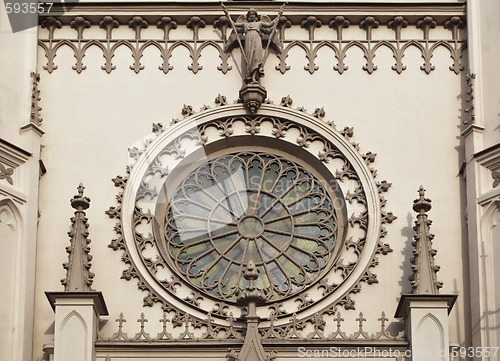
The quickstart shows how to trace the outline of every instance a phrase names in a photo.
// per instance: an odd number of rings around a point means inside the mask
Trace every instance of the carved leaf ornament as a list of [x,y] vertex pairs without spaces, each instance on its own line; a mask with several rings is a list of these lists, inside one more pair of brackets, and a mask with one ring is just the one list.
[[215,107],[194,112],[166,127],[154,123],[154,133],[132,148],[127,176],[114,178],[115,185],[122,189],[117,197],[119,204],[105,213],[119,221],[115,227],[118,236],[109,246],[124,253],[122,259],[127,264],[122,279],[137,279],[139,289],[145,292],[144,305],[161,304],[164,311],[187,315],[204,323],[210,314],[211,325],[227,325],[228,316],[242,314],[236,300],[248,284],[242,273],[249,261],[254,263],[259,275],[254,285],[266,296],[256,313],[262,318],[261,327],[288,327],[292,315],[302,320],[312,319],[318,311],[334,313],[338,305],[350,310],[355,307],[354,294],[360,291],[362,282],[373,284],[379,282],[372,270],[378,263],[378,255],[393,251],[382,240],[386,233],[383,223],[391,223],[395,216],[383,210],[385,201],[381,194],[389,189],[391,183],[375,180],[376,170],[372,168],[375,153],[360,154],[358,145],[351,141],[353,129],[336,130],[334,123],[312,114],[291,108],[291,100],[284,105],[263,104],[256,115],[247,115],[242,104],[226,105],[220,101]]

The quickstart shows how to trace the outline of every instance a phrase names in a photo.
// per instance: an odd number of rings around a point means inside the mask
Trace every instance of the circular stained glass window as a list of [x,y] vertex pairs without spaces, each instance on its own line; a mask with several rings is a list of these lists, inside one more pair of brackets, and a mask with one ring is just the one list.
[[165,214],[163,250],[173,267],[194,287],[216,298],[234,302],[245,285],[243,273],[249,261],[253,261],[259,271],[256,286],[263,291],[269,301],[275,301],[301,292],[327,270],[332,262],[337,244],[337,217],[332,198],[318,178],[299,164],[281,156],[252,152],[241,152],[222,156],[208,161],[191,172],[176,189]]

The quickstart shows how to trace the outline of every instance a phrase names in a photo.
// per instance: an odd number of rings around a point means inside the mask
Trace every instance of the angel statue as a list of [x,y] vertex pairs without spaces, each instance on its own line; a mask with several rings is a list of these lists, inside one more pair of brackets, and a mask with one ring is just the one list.
[[[276,31],[277,25],[283,11],[284,5],[281,7],[277,17],[271,21],[269,17],[265,15],[259,15],[255,9],[250,9],[246,14],[239,17],[236,22],[232,21],[227,10],[221,2],[223,9],[231,24],[233,30],[228,41],[228,45],[225,51],[230,51],[235,45],[235,39],[242,50],[245,61],[245,75],[244,80],[246,84],[258,84],[260,79],[264,76],[264,71],[263,67],[268,55],[269,46],[272,42],[278,49],[282,47],[278,39]],[[265,50],[263,47],[263,42],[267,40]]]

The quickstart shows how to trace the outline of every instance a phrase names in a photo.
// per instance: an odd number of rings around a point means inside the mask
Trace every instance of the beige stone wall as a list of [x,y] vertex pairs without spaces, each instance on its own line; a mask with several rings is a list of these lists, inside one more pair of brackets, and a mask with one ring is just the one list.
[[33,323],[34,309],[34,288],[37,232],[38,188],[40,144],[40,134],[38,127],[30,124],[32,93],[32,78],[29,73],[36,71],[36,44],[37,28],[32,28],[13,35],[4,6],[0,7],[0,61],[2,68],[0,75],[0,162],[2,167],[0,183],[0,247],[2,251],[2,259],[0,263],[0,272],[4,281],[2,291],[3,296],[0,332],[0,337],[3,341],[0,350],[0,359],[30,361],[32,354]]
[[[429,212],[437,250],[436,263],[442,267],[437,278],[445,283],[441,293],[457,293],[459,297],[450,317],[450,342],[468,344],[468,293],[463,210],[460,171],[463,148],[460,138],[465,71],[456,74],[448,68],[452,63],[449,51],[441,47],[434,52],[432,59],[435,69],[428,74],[420,69],[424,59],[416,48],[410,46],[402,60],[407,67],[400,75],[390,68],[395,62],[389,49],[378,49],[374,62],[378,68],[370,75],[361,68],[366,62],[360,49],[349,50],[346,60],[349,69],[341,75],[332,68],[337,62],[332,51],[326,48],[319,50],[315,63],[319,68],[312,74],[303,69],[307,64],[304,51],[298,48],[291,49],[287,62],[291,68],[284,75],[273,68],[280,62],[272,53],[266,64],[266,75],[261,83],[268,89],[268,98],[276,104],[287,94],[293,99],[293,108],[302,106],[310,113],[323,106],[327,119],[334,121],[338,128],[354,127],[354,140],[360,144],[361,152],[374,152],[378,154],[373,166],[378,170],[378,177],[393,184],[386,195],[387,209],[399,217],[387,227],[388,234],[385,240],[393,250],[388,256],[380,256],[380,263],[374,270],[379,280],[378,284],[362,286],[362,291],[354,296],[357,310],[345,312],[344,318],[352,322],[345,327],[355,330],[357,313],[363,311],[374,333],[381,312],[385,311],[391,320],[400,295],[410,291],[409,283],[412,231],[415,215],[411,207],[421,183],[427,190],[426,196],[433,200],[433,209]],[[143,311],[151,321],[146,325],[152,334],[161,330],[159,307],[142,308],[143,293],[137,289],[135,280],[129,282],[120,279],[124,266],[120,252],[115,252],[107,246],[116,235],[113,230],[114,222],[103,213],[114,204],[117,190],[110,179],[125,172],[130,147],[151,131],[151,123],[168,123],[174,118],[180,118],[183,105],[190,104],[196,112],[205,105],[214,106],[214,98],[220,93],[232,101],[237,99],[242,80],[238,72],[241,55],[236,49],[228,61],[232,68],[226,75],[216,69],[220,62],[217,51],[210,49],[203,50],[200,63],[204,67],[195,74],[188,67],[192,61],[186,49],[176,48],[170,61],[173,68],[167,75],[158,69],[161,59],[156,49],[147,49],[140,61],[145,68],[137,74],[129,68],[133,61],[130,50],[124,47],[118,49],[113,59],[116,69],[108,74],[100,67],[105,63],[100,49],[90,48],[83,59],[86,69],[79,74],[71,68],[75,61],[72,49],[62,46],[54,60],[59,67],[51,73],[42,70],[47,61],[42,50],[38,55],[43,103],[44,148],[42,157],[48,171],[40,181],[40,217],[38,232],[34,357],[40,357],[42,345],[52,341],[53,312],[43,292],[62,290],[59,280],[66,274],[60,265],[68,259],[64,249],[68,244],[67,230],[72,211],[68,201],[82,181],[92,202],[88,212],[93,263],[92,270],[96,275],[93,288],[103,292],[111,316],[101,332],[108,337],[116,330],[116,320],[122,311],[128,320],[123,329],[132,335],[140,330],[136,321]],[[364,39],[365,34],[356,24],[344,32],[345,40]],[[451,33],[441,25],[431,30],[431,39],[451,39]],[[393,39],[394,33],[384,25],[374,31],[374,39]],[[183,26],[171,32],[172,39],[192,38],[192,32]],[[296,25],[286,33],[289,38],[307,39],[307,32]],[[403,30],[403,39],[421,38],[421,32],[412,25]],[[202,39],[217,39],[218,35],[210,24],[199,32]],[[75,39],[75,30],[65,26],[56,32],[58,38]],[[95,26],[84,32],[85,36],[103,37],[104,31]],[[316,32],[318,37],[334,36],[334,31],[325,25]],[[125,38],[133,38],[132,30],[122,26],[115,31]],[[161,36],[153,24],[146,30],[150,37]],[[47,29],[39,29],[41,39],[46,37]]]
[[493,1],[481,2],[479,9],[479,15],[481,20],[480,27],[480,39],[481,53],[480,51],[481,66],[480,70],[481,78],[483,113],[485,130],[484,137],[484,148],[500,143],[500,129],[499,125],[500,119],[500,77],[498,69],[498,55],[500,52],[500,44],[496,40],[500,34],[500,29],[497,23],[495,15],[500,12],[500,3]]

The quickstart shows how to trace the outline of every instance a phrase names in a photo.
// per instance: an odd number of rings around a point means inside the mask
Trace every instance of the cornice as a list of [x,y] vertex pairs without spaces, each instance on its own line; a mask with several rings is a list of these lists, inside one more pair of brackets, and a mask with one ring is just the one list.
[[32,154],[28,151],[14,144],[9,142],[4,139],[0,138],[0,151],[1,151],[7,152],[13,155],[17,156],[17,158],[22,159],[22,162],[26,161],[28,158],[32,156]]
[[480,151],[474,154],[474,158],[476,158],[481,164],[485,164],[486,167],[490,168],[489,166],[490,160],[494,159],[493,164],[497,164],[500,168],[500,143],[499,143]]
[[485,128],[479,125],[475,124],[471,124],[461,132],[461,136],[466,137],[473,133],[477,133],[481,134],[484,130]]
[[[464,2],[456,3],[443,2],[423,3],[395,3],[385,2],[375,3],[363,2],[359,3],[345,2],[328,3],[322,2],[294,2],[286,5],[286,18],[294,25],[299,24],[306,16],[316,16],[320,21],[325,21],[332,16],[346,16],[352,24],[357,24],[367,15],[375,16],[382,25],[390,21],[396,16],[404,16],[411,25],[426,16],[432,16],[439,26],[453,16],[466,16],[466,6]],[[140,15],[151,21],[158,21],[161,16],[167,15],[171,17],[180,25],[184,24],[194,15],[201,17],[210,24],[222,15],[222,9],[219,2],[156,2],[136,1],[134,2],[80,2],[67,11],[60,5],[54,4],[50,13],[45,13],[40,16],[41,21],[48,16],[57,16],[65,25],[75,16],[85,16],[90,21],[98,21],[105,15],[113,15],[116,19],[124,24],[128,21],[131,15]],[[273,1],[228,1],[224,4],[233,15],[241,15],[251,7],[255,8],[260,12],[271,15],[277,12],[282,3]]]
[[70,303],[75,306],[78,302],[74,300],[92,300],[94,305],[95,309],[99,315],[107,316],[109,313],[103,297],[102,292],[91,291],[93,292],[44,292],[53,310],[55,311],[57,305],[60,304]]
[[[404,294],[401,296],[394,318],[404,318],[408,315],[410,308],[435,308],[438,304],[442,303],[442,307],[446,307],[449,315],[455,303],[455,302],[459,295],[453,294]],[[432,306],[430,305],[435,304]]]

